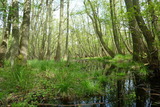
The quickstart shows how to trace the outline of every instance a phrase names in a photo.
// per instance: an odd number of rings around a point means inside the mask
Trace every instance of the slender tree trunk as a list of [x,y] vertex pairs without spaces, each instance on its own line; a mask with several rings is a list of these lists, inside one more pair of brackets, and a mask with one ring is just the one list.
[[[97,35],[103,48],[105,49],[105,52],[106,50],[108,54],[112,57],[116,56],[115,55],[115,54],[106,44],[103,39],[103,34],[100,29],[102,28],[100,28],[101,26],[100,24],[99,26],[100,22],[98,25],[97,19],[98,17],[96,13],[95,14],[95,10],[90,0],[88,0],[88,2],[91,8],[93,15],[93,16],[90,15],[87,9],[87,7],[86,10],[88,16],[89,16],[93,23],[93,27],[95,31],[95,32]],[[86,3],[84,1],[85,7],[86,7]]]
[[57,46],[56,52],[55,61],[60,61],[61,59],[61,47],[60,43],[61,37],[63,34],[63,29],[62,25],[63,21],[63,16],[64,4],[64,0],[60,0],[60,16],[59,29],[58,41]]
[[[160,24],[159,19],[160,19],[155,13],[155,9],[154,4],[152,0],[147,0],[149,8],[149,13],[151,17],[151,21],[152,29],[154,36],[158,36],[157,37],[160,42]],[[160,1],[155,0],[154,2],[156,3],[160,2]]]
[[[31,23],[31,32],[30,37],[31,35],[30,39],[31,38],[30,44],[31,50],[30,49],[31,57],[34,58],[39,58],[40,57],[40,53],[39,42],[38,43],[39,39],[39,35],[41,35],[39,33],[41,29],[39,28],[42,28],[38,26],[42,26],[42,23],[38,23],[36,22],[40,20],[39,16],[40,17],[41,16],[42,8],[43,7],[36,9],[34,8],[36,7],[32,6],[32,13],[31,11],[32,15],[32,19],[30,23]],[[41,0],[39,5],[40,7],[43,3],[43,0]],[[35,0],[33,0],[32,3],[34,6],[35,1],[34,3]],[[41,20],[40,22],[42,22]]]
[[67,60],[68,62],[68,44],[69,30],[69,12],[70,0],[67,0],[67,29],[66,38],[65,51],[64,60]]
[[12,46],[10,47],[12,47],[11,50],[11,63],[12,67],[16,62],[15,59],[16,61],[19,53],[19,40],[20,36],[19,31],[19,10],[18,1],[16,0],[12,0],[12,6],[13,10],[12,11],[13,13],[12,18],[13,16],[12,21],[13,21],[12,24],[13,22],[12,27],[12,35],[14,39],[13,40]]
[[117,29],[118,31],[117,26],[117,20],[115,12],[115,0],[110,0],[110,11],[112,24],[112,28],[113,32],[114,40],[117,50],[119,54],[123,54],[122,53],[119,40],[118,34]]
[[3,35],[4,35],[7,24],[7,1],[5,0],[0,2],[2,3],[2,6],[4,8],[2,12],[3,12]]
[[45,59],[46,49],[45,51],[46,47],[46,41],[48,33],[48,29],[47,31],[48,27],[48,17],[49,19],[48,15],[49,16],[48,12],[49,8],[49,2],[48,4],[49,0],[46,0],[46,8],[48,9],[44,10],[44,13],[46,17],[44,24],[43,30],[43,34],[41,46],[39,59],[41,60]]
[[18,56],[21,63],[21,64],[25,64],[23,65],[27,64],[27,60],[28,50],[28,44],[29,38],[30,24],[30,18],[31,4],[31,0],[25,0],[24,5],[23,21],[21,27],[21,35],[20,48],[20,52],[19,56]]
[[51,12],[52,0],[50,0],[49,5],[47,7],[48,19],[49,17],[48,21],[49,19],[49,25],[48,23],[49,28],[48,41],[47,53],[46,56],[47,54],[47,59],[50,60],[51,54],[51,49],[50,51],[51,43],[51,35],[52,31],[51,27],[52,17],[50,16],[52,16]]
[[[31,41],[29,42],[31,50],[29,51],[30,55],[30,58],[33,59],[37,56],[35,54],[36,48],[35,44],[36,38],[35,37],[36,31],[35,33],[36,26],[35,22],[34,24],[36,17],[35,18],[36,10],[33,6],[31,9],[32,12],[30,13],[32,13],[31,18],[32,19],[30,23],[32,23],[31,26],[31,30],[30,35]],[[32,0],[32,4],[34,5],[35,0]]]

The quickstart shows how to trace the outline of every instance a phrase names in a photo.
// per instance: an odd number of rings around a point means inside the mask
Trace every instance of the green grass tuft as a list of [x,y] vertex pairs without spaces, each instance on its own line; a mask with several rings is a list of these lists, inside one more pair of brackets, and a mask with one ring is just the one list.
[[66,66],[66,62],[43,61],[42,61],[35,60],[29,61],[27,66],[15,66],[12,68],[7,67],[1,70],[0,73],[0,78],[4,81],[0,83],[0,86],[2,91],[0,91],[0,98],[2,99],[6,99],[3,101],[10,102],[13,106],[25,105],[29,104],[34,105],[38,103],[49,102],[57,102],[53,99],[58,99],[66,101],[71,101],[75,99],[81,99],[87,96],[92,96],[102,94],[102,90],[103,88],[101,84],[101,83],[105,82],[105,77],[101,75],[103,71],[99,70],[90,70],[88,71],[83,69],[84,65],[75,62],[71,62],[69,66],[70,67]]

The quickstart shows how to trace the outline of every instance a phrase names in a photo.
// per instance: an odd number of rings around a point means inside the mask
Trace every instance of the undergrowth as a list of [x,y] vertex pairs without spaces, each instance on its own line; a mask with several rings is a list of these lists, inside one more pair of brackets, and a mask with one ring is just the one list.
[[[69,67],[65,61],[60,62],[48,61],[44,61],[34,60],[28,61],[27,66],[15,66],[11,68],[9,63],[7,61],[5,68],[0,68],[0,104],[5,106],[10,105],[13,107],[21,107],[26,106],[33,107],[38,104],[45,103],[54,103],[56,104],[60,102],[67,102],[77,100],[81,100],[84,98],[95,96],[100,96],[106,94],[106,91],[104,87],[107,84],[113,85],[114,88],[114,82],[123,78],[126,78],[129,73],[128,71],[132,71],[138,73],[142,76],[147,74],[146,69],[143,65],[131,61],[131,56],[127,56],[117,55],[113,59],[109,58],[98,58],[97,61],[103,62],[107,64],[109,63],[114,66],[114,70],[110,74],[106,76],[106,69],[85,69],[89,67],[77,62],[70,62]],[[109,92],[113,89],[108,89],[107,92]],[[94,65],[93,68],[97,68]],[[126,69],[128,70],[126,73]]]
[[83,67],[81,64],[74,62],[68,66],[67,67],[65,62],[44,61],[32,60],[33,61],[28,61],[28,65],[24,67],[20,66],[15,66],[12,68],[8,67],[10,66],[4,68],[0,70],[0,101],[1,105],[6,105],[11,104],[13,107],[26,105],[28,106],[35,105],[38,103],[46,103],[60,101],[72,101],[76,98],[77,99],[83,99],[81,98],[92,96],[99,95],[103,94],[102,87],[102,82],[104,82],[106,77],[102,75],[102,71],[83,71],[82,68]]

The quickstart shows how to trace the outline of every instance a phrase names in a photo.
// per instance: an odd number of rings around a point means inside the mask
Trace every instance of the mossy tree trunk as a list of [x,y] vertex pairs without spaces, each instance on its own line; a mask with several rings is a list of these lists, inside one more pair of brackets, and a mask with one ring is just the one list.
[[151,18],[152,31],[155,36],[157,36],[157,37],[160,42],[160,20],[159,22],[160,18],[160,16],[159,18],[155,11],[155,7],[156,9],[155,4],[160,4],[160,1],[156,0],[154,2],[151,0],[147,0],[148,4],[149,14]]
[[[4,65],[4,63],[3,63],[5,59],[6,54],[8,46],[8,39],[10,34],[11,28],[11,24],[12,14],[11,10],[12,8],[13,7],[9,6],[9,11],[8,15],[7,20],[8,21],[4,22],[4,29],[3,36],[3,40],[0,46],[0,67],[3,67]],[[2,14],[7,14],[5,13],[4,13]],[[5,17],[4,15],[3,19]],[[5,3],[7,2],[3,2]],[[3,4],[5,5],[7,4]],[[6,26],[5,24],[6,22]]]
[[23,17],[23,21],[21,27],[21,34],[20,49],[20,53],[18,57],[22,65],[23,63],[23,65],[27,64],[27,60],[28,50],[28,44],[29,38],[30,24],[30,18],[31,4],[31,0],[25,0],[24,5]]
[[158,53],[158,49],[156,47],[155,42],[155,38],[151,31],[146,25],[144,20],[141,14],[140,9],[139,0],[133,0],[133,5],[135,13],[134,14],[139,27],[141,30],[147,44],[148,50],[148,54],[147,52],[149,62],[150,68],[154,70],[159,68],[159,62]]
[[133,46],[133,60],[136,61],[141,61],[140,55],[141,53],[142,48],[141,47],[142,43],[140,42],[141,36],[141,34],[139,32],[139,27],[138,26],[135,18],[134,15],[130,14],[131,12],[132,14],[133,9],[133,5],[132,0],[125,0],[126,7],[128,15],[129,24],[129,28],[132,36]]
[[19,54],[19,40],[20,36],[19,31],[19,5],[18,7],[19,3],[18,5],[18,0],[13,0],[12,3],[12,15],[13,13],[12,18],[12,35],[14,39],[13,38],[11,49],[11,59],[10,57],[11,61],[11,65],[13,66],[16,62],[15,60],[16,60]]

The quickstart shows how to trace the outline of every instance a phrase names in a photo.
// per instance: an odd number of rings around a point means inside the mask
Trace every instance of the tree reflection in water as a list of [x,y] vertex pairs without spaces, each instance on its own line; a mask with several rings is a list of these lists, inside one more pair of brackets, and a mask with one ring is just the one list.
[[[85,65],[83,69],[85,70],[83,71],[92,70],[98,70],[103,69],[105,73],[107,71],[106,75],[109,79],[109,81],[103,84],[104,88],[104,92],[105,92],[104,96],[97,96],[91,97],[82,101],[75,101],[71,103],[67,103],[74,106],[89,107],[160,107],[160,81],[159,83],[160,79],[158,78],[152,78],[150,81],[146,78],[142,77],[135,72],[128,71],[124,71],[128,75],[121,76],[120,78],[116,76],[116,72],[121,73],[119,72],[124,72],[122,69],[116,69],[112,65],[110,70],[109,67],[110,65],[102,63],[103,62],[82,60],[83,61],[79,61],[79,63],[83,63]],[[115,72],[113,77],[112,72]]]

